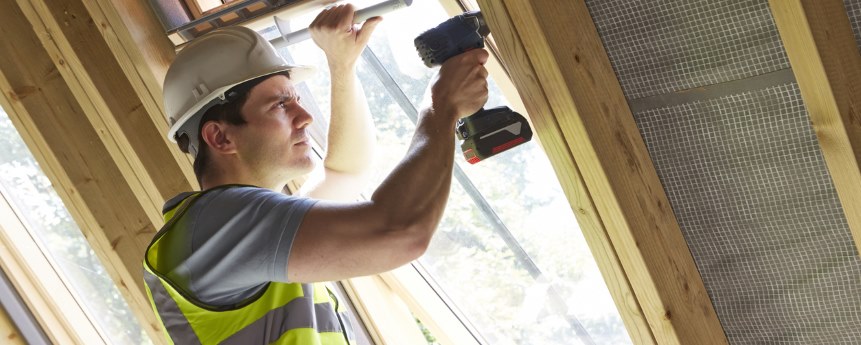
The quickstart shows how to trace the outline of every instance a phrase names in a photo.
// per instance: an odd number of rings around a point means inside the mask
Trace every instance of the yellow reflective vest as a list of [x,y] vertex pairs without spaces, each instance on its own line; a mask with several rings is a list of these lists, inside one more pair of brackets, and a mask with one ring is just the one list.
[[344,307],[324,283],[307,284],[270,282],[258,295],[243,303],[229,308],[206,305],[172,283],[164,274],[160,265],[172,253],[159,251],[161,245],[182,237],[175,235],[185,231],[183,222],[178,222],[190,207],[204,192],[197,192],[188,196],[164,214],[166,224],[157,234],[147,249],[144,260],[144,279],[148,297],[154,310],[162,325],[169,344],[260,344],[345,345],[354,343]]

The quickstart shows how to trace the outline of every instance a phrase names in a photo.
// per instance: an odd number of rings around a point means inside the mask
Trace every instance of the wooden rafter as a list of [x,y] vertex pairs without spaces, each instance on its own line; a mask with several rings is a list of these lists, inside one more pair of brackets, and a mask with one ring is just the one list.
[[15,326],[8,314],[4,310],[0,309],[0,339],[3,339],[4,343],[10,345],[24,345],[25,341]]
[[[162,103],[162,86],[167,68],[175,55],[174,47],[164,32],[151,8],[145,2],[129,1],[89,0],[83,2],[97,29],[135,95],[134,101],[142,104],[142,111],[149,116],[155,129],[164,131],[168,126]],[[167,165],[175,165],[184,176],[170,181],[195,181],[190,157],[180,151],[176,145],[169,141],[165,135],[159,135],[176,163],[168,161]],[[178,173],[175,169],[169,173]],[[155,141],[152,145],[158,145]]]
[[[142,179],[143,164],[131,150],[127,139],[121,136],[120,124],[111,115],[111,110],[107,102],[110,98],[99,95],[92,76],[85,73],[84,61],[74,53],[74,44],[84,45],[82,49],[90,48],[89,40],[81,40],[74,43],[66,37],[60,22],[54,18],[50,11],[55,7],[39,1],[32,2],[22,0],[17,2],[26,19],[30,22],[37,37],[37,42],[41,42],[75,99],[95,131],[95,137],[104,142],[110,156],[117,164],[128,185],[132,188],[139,204],[142,204],[151,224],[159,219],[157,189]],[[67,16],[66,27],[77,22],[80,16],[83,21],[86,14],[73,8],[69,11],[59,7]],[[131,107],[122,112],[127,112]]]
[[[70,80],[81,75],[63,69],[68,68],[70,53],[65,51],[61,58],[58,51],[45,46],[49,42],[61,41],[62,30],[55,28],[47,32],[44,26],[34,24],[34,10],[30,8],[26,11],[13,0],[0,0],[0,87],[12,120],[79,226],[137,317],[156,343],[164,341],[160,329],[143,290],[141,271],[141,259],[146,245],[161,224],[161,220],[153,221],[154,202],[142,202],[127,174],[123,175],[123,159],[116,159],[104,138],[106,128],[96,125],[87,110],[92,110],[91,99],[82,98],[80,90],[76,93]],[[70,11],[70,15],[85,16],[87,12]],[[136,113],[125,111],[118,116],[130,117]],[[117,90],[116,94],[119,98],[129,90]],[[120,78],[122,73],[112,72],[111,77]],[[145,129],[146,123],[142,121],[138,124]],[[93,37],[100,37],[95,31]]]
[[861,253],[861,58],[846,11],[843,0],[769,0],[771,9],[821,148],[857,248]]
[[181,163],[164,143],[164,131],[146,110],[141,100],[128,78],[124,78],[125,72],[97,27],[104,27],[109,23],[99,16],[93,17],[80,0],[34,1],[19,0],[18,4],[29,21],[63,77],[103,142],[125,178],[154,224],[161,223],[160,211],[163,201],[181,191],[190,189],[191,185]]
[[497,1],[481,0],[480,5],[514,81],[526,104],[536,132],[555,169],[633,340],[637,344],[727,344],[726,338],[668,201],[587,8],[583,0],[561,2],[549,0],[520,1],[516,0]]

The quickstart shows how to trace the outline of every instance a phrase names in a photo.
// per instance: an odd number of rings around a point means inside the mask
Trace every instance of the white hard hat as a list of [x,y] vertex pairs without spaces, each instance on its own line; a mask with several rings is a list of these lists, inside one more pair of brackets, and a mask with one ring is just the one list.
[[215,30],[194,40],[179,52],[167,71],[163,88],[165,109],[170,127],[167,138],[176,143],[178,132],[189,136],[189,152],[196,157],[197,151],[199,122],[204,112],[214,105],[222,103],[225,99],[225,92],[238,84],[266,75],[287,71],[292,82],[297,83],[310,77],[314,71],[312,67],[290,65],[280,56],[272,45],[254,30],[240,26],[232,26]]

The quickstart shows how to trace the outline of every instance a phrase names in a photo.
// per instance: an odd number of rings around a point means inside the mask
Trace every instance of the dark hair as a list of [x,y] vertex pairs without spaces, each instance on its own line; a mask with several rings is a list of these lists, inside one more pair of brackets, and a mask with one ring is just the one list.
[[[209,159],[208,154],[208,145],[202,136],[202,128],[207,122],[214,121],[221,121],[226,122],[232,125],[240,126],[247,123],[240,112],[246,102],[250,90],[257,85],[269,78],[278,75],[283,75],[289,78],[289,71],[284,71],[263,76],[244,82],[233,87],[225,92],[226,102],[212,106],[203,114],[198,127],[198,151],[193,164],[193,169],[199,183],[202,184],[202,180],[207,168]],[[189,138],[185,134],[178,139],[178,144],[183,152],[188,153]]]

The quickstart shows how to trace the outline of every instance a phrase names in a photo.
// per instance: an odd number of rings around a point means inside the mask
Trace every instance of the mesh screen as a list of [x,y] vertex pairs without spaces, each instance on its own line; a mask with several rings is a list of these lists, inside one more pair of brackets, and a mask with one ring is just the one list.
[[789,64],[766,1],[748,0],[631,1],[625,0],[586,0],[588,6],[626,96],[631,99],[661,94],[753,76],[787,68]]
[[645,111],[635,116],[670,201],[731,344],[861,344],[861,263],[797,87],[794,83],[720,98]]
[[[766,0],[653,0],[649,1],[585,0],[629,103],[639,105],[634,115],[713,304],[731,344],[861,344],[861,262],[797,86],[791,76],[785,78],[789,64]],[[845,0],[857,32],[861,0]]]
[[852,25],[856,40],[861,49],[861,0],[844,0],[844,4],[847,10],[851,24]]

